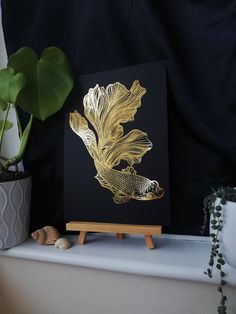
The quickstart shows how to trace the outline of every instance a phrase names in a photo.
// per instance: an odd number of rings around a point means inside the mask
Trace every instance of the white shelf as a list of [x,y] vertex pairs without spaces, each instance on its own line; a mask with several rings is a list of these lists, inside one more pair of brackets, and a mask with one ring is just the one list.
[[[209,238],[192,236],[164,235],[160,237],[154,237],[157,244],[157,249],[152,250],[148,250],[145,245],[144,238],[139,236],[129,236],[122,240],[116,240],[114,236],[107,234],[89,234],[87,244],[83,246],[76,243],[77,236],[70,236],[74,244],[71,249],[64,251],[59,250],[52,246],[41,246],[31,239],[16,247],[8,250],[0,251],[0,256],[4,256],[70,265],[124,273],[167,278],[202,282],[215,283],[219,281],[217,276],[210,280],[203,272],[207,266],[210,249],[210,242]],[[236,270],[225,264],[224,270],[227,274],[226,281],[233,286],[236,286]]]

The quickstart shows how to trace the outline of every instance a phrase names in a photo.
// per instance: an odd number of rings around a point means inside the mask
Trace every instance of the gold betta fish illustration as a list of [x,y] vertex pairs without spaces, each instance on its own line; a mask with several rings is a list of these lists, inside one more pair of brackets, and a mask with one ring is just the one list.
[[[95,177],[99,182],[101,186],[109,190],[114,194],[113,199],[115,203],[119,204],[126,203],[132,199],[145,201],[159,199],[164,195],[164,189],[160,187],[158,182],[137,174],[133,166],[141,162],[143,155],[148,151],[152,149],[152,144],[147,134],[138,129],[134,129],[124,135],[124,130],[122,124],[133,121],[138,108],[141,106],[141,98],[146,93],[146,89],[140,86],[139,81],[135,80],[129,91],[125,86],[118,82],[109,85],[105,88],[97,85],[93,88],[90,88],[88,94],[83,98],[84,113],[85,117],[76,111],[70,114],[69,120],[70,126],[75,133],[82,139],[89,153],[93,159],[97,174]],[[129,164],[125,169],[119,170],[115,168],[119,165],[122,160]],[[89,122],[97,133],[90,129],[88,122]]]

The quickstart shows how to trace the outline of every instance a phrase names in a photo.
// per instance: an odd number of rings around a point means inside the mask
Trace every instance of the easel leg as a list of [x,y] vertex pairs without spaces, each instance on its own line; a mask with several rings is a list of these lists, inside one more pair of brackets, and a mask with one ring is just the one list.
[[145,238],[146,246],[150,249],[154,249],[155,248],[155,244],[153,239],[151,235],[146,235],[144,236]]
[[116,233],[116,239],[119,240],[123,240],[125,235],[122,233]]
[[79,238],[78,240],[79,244],[83,244],[81,245],[85,244],[87,234],[88,233],[84,231],[80,231]]

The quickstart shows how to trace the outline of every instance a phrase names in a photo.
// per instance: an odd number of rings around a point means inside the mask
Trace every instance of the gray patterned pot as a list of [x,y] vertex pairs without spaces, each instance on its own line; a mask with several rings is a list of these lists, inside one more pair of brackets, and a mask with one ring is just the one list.
[[29,216],[31,193],[31,177],[20,179],[20,180],[5,182],[0,182],[0,249],[5,249],[13,247],[21,243],[26,240],[28,236],[29,222]]

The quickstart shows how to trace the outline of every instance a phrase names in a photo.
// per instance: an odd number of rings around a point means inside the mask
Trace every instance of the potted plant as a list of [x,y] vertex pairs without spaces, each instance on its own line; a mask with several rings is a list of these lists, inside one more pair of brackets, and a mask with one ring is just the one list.
[[213,193],[204,199],[204,221],[202,231],[205,229],[207,221],[208,214],[210,214],[210,227],[211,249],[209,262],[209,266],[204,273],[212,279],[212,276],[214,265],[219,272],[220,278],[220,283],[218,287],[218,290],[221,296],[220,304],[218,307],[218,313],[226,314],[226,301],[227,299],[223,291],[223,287],[225,284],[223,266],[226,262],[231,266],[236,268],[236,251],[234,250],[236,231],[235,227],[236,217],[236,189],[228,186],[218,188],[217,190],[213,189]]
[[[73,86],[73,80],[69,63],[64,53],[58,47],[49,47],[45,49],[39,59],[33,48],[24,47],[9,57],[8,66],[0,71],[0,107],[2,119],[0,121],[0,228],[0,249],[6,249],[17,245],[25,240],[28,236],[28,229],[31,183],[30,175],[26,172],[21,172],[16,169],[13,171],[11,166],[16,166],[22,159],[25,153],[34,118],[36,118],[43,121],[48,118],[61,109]],[[5,158],[2,154],[2,145],[5,132],[13,126],[12,122],[8,120],[10,110],[15,111],[20,142],[18,153],[10,158]],[[29,122],[23,130],[20,119],[17,113],[17,106],[29,115]]]

